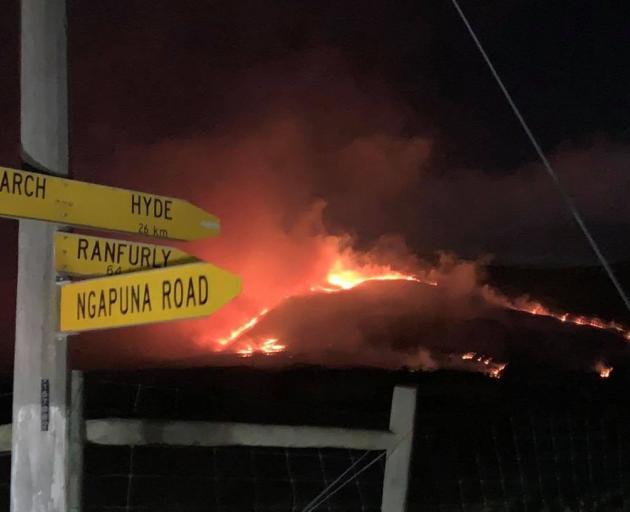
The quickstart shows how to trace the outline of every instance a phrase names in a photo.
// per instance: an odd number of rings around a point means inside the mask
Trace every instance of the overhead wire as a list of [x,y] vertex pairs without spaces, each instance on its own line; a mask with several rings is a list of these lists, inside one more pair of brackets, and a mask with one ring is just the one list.
[[[630,311],[630,301],[621,284],[588,228],[574,202],[563,186],[558,175],[547,158],[536,138],[521,113],[477,36],[472,26],[461,8],[457,0],[451,0],[485,62],[512,110],[535,150],[547,173],[550,177],[561,198],[585,237],[623,302],[626,308]],[[383,457],[387,452],[382,452],[371,461],[345,480],[341,481],[346,475],[366,457],[369,452],[365,453],[303,508],[302,512],[313,512],[323,503]],[[393,450],[408,436],[411,432],[398,441]]]
[[544,167],[564,202],[565,206],[569,211],[580,228],[623,302],[626,308],[630,311],[630,300],[616,276],[611,266],[606,259],[588,228],[571,197],[564,188],[558,175],[546,157],[540,145],[503,82],[496,69],[477,36],[471,24],[461,8],[457,0],[451,0],[453,4],[499,87],[534,148]]

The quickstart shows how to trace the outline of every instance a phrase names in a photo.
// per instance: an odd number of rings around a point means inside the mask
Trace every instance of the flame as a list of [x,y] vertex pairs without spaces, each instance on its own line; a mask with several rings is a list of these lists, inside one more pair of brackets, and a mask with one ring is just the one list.
[[566,312],[555,312],[538,302],[529,300],[528,298],[511,299],[486,286],[483,292],[484,297],[490,302],[505,308],[528,313],[534,315],[550,317],[564,323],[610,331],[620,334],[630,341],[630,331],[615,321],[605,321],[597,317],[590,317],[582,315],[577,315]]
[[279,352],[283,352],[287,347],[279,342],[278,338],[268,338],[264,340],[260,348],[260,349],[264,354],[269,355]]
[[507,366],[507,363],[496,362],[490,357],[486,357],[475,352],[466,352],[460,356],[461,359],[467,361],[471,361],[473,371],[481,371],[490,377],[498,379],[502,377],[502,373]]
[[254,350],[253,346],[249,345],[244,346],[246,347],[237,350],[237,354],[238,354],[242,357],[250,357],[254,354]]
[[250,330],[268,313],[269,309],[265,308],[256,315],[240,326],[230,332],[230,333],[227,337],[218,339],[217,342],[221,347],[225,347],[230,344],[244,333]]
[[500,363],[495,366],[495,367],[491,368],[488,374],[491,378],[497,378],[497,379],[501,378],[503,370],[507,367],[507,363]]
[[261,353],[265,355],[272,355],[286,350],[286,346],[280,343],[279,342],[278,338],[266,338],[257,344],[251,343],[247,343],[241,348],[236,351],[238,355],[245,358],[253,356],[256,353]]
[[[345,262],[339,257],[332,265],[325,278],[325,284],[314,285],[309,288],[309,292],[322,293],[334,293],[351,289],[363,283],[370,281],[400,280],[420,282],[437,287],[437,282],[422,280],[415,276],[392,270],[389,266],[369,265],[352,267],[350,263]],[[218,351],[224,350],[236,341],[237,347],[235,351],[239,356],[246,358],[251,357],[256,353],[271,355],[285,351],[287,347],[276,337],[268,337],[260,339],[255,339],[247,335],[271,309],[266,308],[233,330],[226,336],[216,340]]]
[[602,362],[600,361],[595,365],[595,369],[599,374],[602,379],[606,379],[609,378],[614,368],[612,366],[608,366]]
[[[271,355],[285,350],[286,346],[279,342],[278,338],[271,337],[256,341],[250,339],[243,343],[241,347],[235,351],[242,357],[250,357],[257,352],[267,355]],[[217,340],[219,347],[226,347],[250,330],[270,311],[266,308],[237,328],[231,331],[228,336]]]
[[[410,281],[438,287],[438,282],[414,275],[402,273],[387,266],[370,264],[360,265],[345,258],[340,257],[335,259],[322,281],[285,298],[308,293],[336,293],[351,289],[370,281]],[[256,354],[270,356],[287,351],[287,345],[275,336],[255,336],[248,334],[275,305],[265,308],[236,328],[229,332],[227,336],[217,339],[215,346],[217,351],[228,350],[244,358],[248,358]],[[559,313],[551,310],[540,303],[527,298],[511,299],[486,286],[482,290],[483,297],[489,302],[505,308],[528,313],[534,315],[554,318],[560,322],[612,331],[622,335],[630,341],[630,331],[615,322],[607,322],[599,318],[573,314],[566,312]],[[490,357],[473,352],[466,352],[457,357],[466,362],[468,369],[482,372],[492,378],[500,378],[508,363],[496,362]],[[601,378],[608,378],[614,369],[600,362],[595,367]]]
[[[341,259],[338,259],[330,270],[326,278],[327,283],[333,287],[327,290],[339,291],[340,290],[349,290],[363,283],[370,281],[403,280],[419,282],[421,280],[414,276],[405,274],[391,270],[389,267],[366,267],[359,269],[345,268]],[[320,287],[321,291],[325,288]]]
[[310,291],[315,292],[332,293],[351,289],[366,282],[373,281],[411,281],[434,286],[438,286],[437,282],[420,278],[410,274],[406,274],[393,270],[388,266],[367,265],[354,268],[349,268],[348,264],[340,258],[334,262],[325,279],[326,283],[325,285],[320,284],[311,286]]

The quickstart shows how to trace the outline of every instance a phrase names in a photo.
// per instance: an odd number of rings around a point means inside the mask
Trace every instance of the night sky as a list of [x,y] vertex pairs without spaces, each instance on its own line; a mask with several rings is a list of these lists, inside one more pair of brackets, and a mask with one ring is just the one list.
[[[279,222],[285,226],[316,198],[326,200],[323,222],[330,233],[351,232],[363,246],[385,234],[401,235],[412,251],[425,257],[443,249],[471,259],[489,254],[505,263],[556,265],[596,263],[579,231],[573,224],[449,0],[436,1],[245,2],[223,1],[172,2],[166,0],[111,2],[73,0],[70,17],[71,164],[74,178],[188,198],[213,211],[204,196],[218,198],[223,187],[234,190],[234,173],[221,152],[243,147],[244,166],[259,159],[271,164],[264,179],[282,205]],[[630,132],[630,33],[627,29],[628,13],[608,3],[589,2],[507,1],[476,2],[463,0],[461,4],[523,113],[611,260],[628,259]],[[0,71],[4,80],[0,102],[0,164],[19,168],[18,1],[5,1],[0,19]],[[9,297],[14,285],[16,222],[0,221],[3,246],[1,286]],[[227,217],[226,231],[237,214],[218,199],[215,213]],[[0,326],[11,325],[15,306],[10,303],[0,312]],[[255,182],[257,174],[242,174],[243,183]]]

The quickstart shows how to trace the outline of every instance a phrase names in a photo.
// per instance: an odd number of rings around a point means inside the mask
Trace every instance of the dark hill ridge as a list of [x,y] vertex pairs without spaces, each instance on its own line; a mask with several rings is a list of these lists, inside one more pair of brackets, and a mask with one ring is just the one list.
[[[607,320],[617,320],[630,326],[630,312],[628,312],[604,270],[601,266],[556,268],[501,266],[488,266],[487,271],[487,281],[505,293],[513,297],[527,295],[561,311],[568,311],[589,316],[599,316]],[[630,261],[623,261],[612,266],[616,276],[628,294],[630,294]]]
[[396,369],[404,366],[421,369],[452,368],[475,370],[475,366],[461,361],[444,361],[444,357],[472,352],[490,357],[494,360],[525,367],[546,366],[562,371],[571,370],[590,372],[599,363],[616,366],[630,360],[630,344],[616,332],[576,325],[549,317],[500,308],[486,302],[473,294],[453,294],[448,288],[429,286],[411,281],[373,281],[339,293],[306,295],[287,299],[261,319],[252,330],[242,336],[251,339],[279,338],[296,361],[333,366],[372,366]]
[[[535,268],[492,266],[487,268],[487,282],[513,297],[527,295],[559,311],[569,311],[579,314],[599,316],[606,320],[617,320],[630,326],[630,317],[603,271],[600,267],[550,268]],[[136,361],[133,365],[125,365],[124,361],[117,361],[115,355],[100,352],[108,345],[101,343],[97,352],[90,343],[88,334],[83,341],[70,343],[71,356],[76,366],[79,361],[88,360],[92,362],[91,367],[97,366],[97,361],[102,361],[105,367],[111,367],[115,364],[121,364],[129,368],[136,366],[156,366],[156,361],[141,364]],[[11,371],[12,361],[13,329],[12,325],[4,331],[3,342],[5,357],[0,358],[0,370],[6,374]],[[210,365],[221,366],[231,363],[221,358],[210,360],[191,352],[190,360],[182,362],[184,366],[197,365]],[[623,262],[614,267],[622,283],[630,285],[630,262]],[[137,359],[141,357],[143,345],[139,341],[129,353]],[[178,365],[178,361],[167,361],[166,365]],[[599,344],[595,342],[592,350],[598,351]],[[10,314],[8,322],[13,320]]]

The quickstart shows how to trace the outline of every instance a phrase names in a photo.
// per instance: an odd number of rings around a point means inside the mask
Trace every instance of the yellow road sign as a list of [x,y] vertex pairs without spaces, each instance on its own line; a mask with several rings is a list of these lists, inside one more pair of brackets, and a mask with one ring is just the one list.
[[55,237],[55,260],[56,270],[66,274],[80,276],[100,276],[124,273],[143,270],[168,267],[196,261],[194,257],[182,251],[171,247],[90,236],[63,232],[56,232]]
[[19,170],[0,167],[0,216],[35,219],[77,226],[139,234],[160,238],[183,240],[193,240],[219,234],[220,226],[219,219],[188,202],[178,199],[77,181]]
[[60,295],[60,332],[76,332],[184,319],[210,315],[237,296],[241,289],[241,278],[209,263],[193,263],[169,268],[152,270],[81,281],[62,285]]

